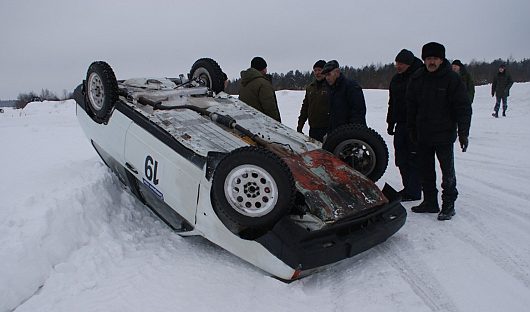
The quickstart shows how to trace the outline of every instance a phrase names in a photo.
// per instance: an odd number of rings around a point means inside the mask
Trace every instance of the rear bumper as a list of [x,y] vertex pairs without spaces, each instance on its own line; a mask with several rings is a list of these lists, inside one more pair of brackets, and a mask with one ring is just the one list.
[[397,199],[381,207],[368,215],[350,220],[339,222],[321,230],[310,232],[303,229],[288,218],[281,219],[273,229],[256,240],[282,261],[299,272],[313,269],[351,257],[383,242],[399,230],[404,224],[406,220],[406,211]]

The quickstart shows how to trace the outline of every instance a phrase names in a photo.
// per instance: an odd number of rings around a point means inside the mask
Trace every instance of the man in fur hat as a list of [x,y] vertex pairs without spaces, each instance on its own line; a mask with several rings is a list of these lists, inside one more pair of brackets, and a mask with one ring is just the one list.
[[[455,204],[458,194],[456,186],[456,177],[454,165],[454,152],[453,147],[458,134],[459,143],[463,153],[467,149],[472,110],[470,102],[464,85],[459,75],[452,71],[450,62],[445,58],[445,47],[438,42],[431,42],[424,45],[422,49],[422,58],[424,62],[424,66],[416,71],[411,78],[406,95],[407,107],[407,125],[412,141],[417,142],[420,161],[420,169],[421,181],[424,198],[421,204],[412,208],[414,213],[438,213],[438,220],[450,220],[455,214]],[[442,174],[442,210],[439,209],[436,182],[435,156],[438,160]]]

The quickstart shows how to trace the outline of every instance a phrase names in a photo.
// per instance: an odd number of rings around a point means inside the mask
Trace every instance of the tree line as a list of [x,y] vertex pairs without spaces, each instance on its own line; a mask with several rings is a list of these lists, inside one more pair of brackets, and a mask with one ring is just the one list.
[[[491,62],[479,61],[472,60],[469,64],[465,64],[467,70],[473,77],[476,85],[483,85],[491,83],[494,76],[498,71],[498,67],[502,64],[507,64],[507,70],[510,74],[515,82],[525,82],[530,81],[530,59],[524,59],[521,61],[497,59]],[[342,73],[347,77],[355,80],[365,89],[387,89],[391,79],[396,72],[392,62],[387,64],[374,64],[365,66],[361,68],[355,68],[348,66],[341,67]],[[306,86],[312,81],[313,77],[312,72],[308,71],[292,70],[285,74],[271,73],[272,83],[275,90],[304,90]],[[240,77],[229,81],[226,91],[230,94],[239,94],[240,82]]]
[[[473,77],[476,85],[482,85],[491,83],[494,76],[498,71],[498,67],[502,64],[507,64],[507,70],[510,74],[515,82],[525,82],[530,81],[530,59],[524,59],[520,61],[497,59],[491,62],[479,61],[472,60],[469,64],[465,64],[467,70]],[[342,73],[347,77],[355,80],[365,89],[387,89],[391,79],[396,72],[393,63],[386,64],[373,64],[358,68],[347,66],[341,67]],[[312,81],[313,77],[312,72],[308,71],[292,70],[285,74],[283,73],[271,73],[273,87],[277,90],[304,90],[307,85]],[[32,91],[27,93],[20,93],[17,98],[15,108],[24,108],[29,102],[49,100],[53,101],[71,99],[73,93],[63,89],[63,95],[59,97],[48,89],[42,89],[39,94]],[[230,94],[239,94],[240,82],[239,78],[229,80],[225,91]]]

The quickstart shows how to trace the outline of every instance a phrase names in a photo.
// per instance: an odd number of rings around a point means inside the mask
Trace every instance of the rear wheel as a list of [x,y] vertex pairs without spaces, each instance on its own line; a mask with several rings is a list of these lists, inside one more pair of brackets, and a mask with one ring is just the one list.
[[201,83],[205,85],[209,89],[216,93],[218,93],[224,90],[224,83],[227,78],[221,69],[217,62],[212,59],[208,58],[201,58],[194,63],[190,71],[190,75],[191,79],[199,79]]
[[277,155],[265,149],[257,147],[243,147],[233,151],[225,156],[218,165],[214,174],[212,185],[213,206],[216,213],[227,227],[236,234],[249,233],[254,237],[258,236],[268,230],[281,218],[289,213],[294,204],[295,186],[293,178],[289,168]]
[[111,67],[105,62],[102,61],[92,62],[87,72],[86,85],[86,97],[89,112],[94,121],[101,123],[107,122],[114,106],[118,98],[118,84],[114,73]]
[[355,124],[347,124],[339,127],[329,134],[324,143],[323,148],[337,156],[353,168],[375,182],[383,175],[387,167],[389,158],[387,145],[381,136],[374,130],[363,125]]

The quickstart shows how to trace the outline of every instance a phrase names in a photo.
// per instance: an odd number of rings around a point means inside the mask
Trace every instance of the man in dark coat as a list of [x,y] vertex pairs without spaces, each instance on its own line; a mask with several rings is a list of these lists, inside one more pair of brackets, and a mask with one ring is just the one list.
[[329,131],[330,133],[338,127],[344,124],[351,123],[366,125],[366,106],[364,96],[362,89],[356,81],[346,78],[340,71],[338,62],[335,59],[326,63],[323,68],[322,72],[325,76],[328,85],[330,112],[330,120]]
[[466,88],[467,93],[471,103],[473,103],[475,93],[475,89],[474,80],[471,75],[467,70],[463,63],[459,60],[457,59],[452,62],[452,70],[459,74]]
[[298,119],[297,131],[301,133],[305,123],[308,119],[309,127],[309,135],[310,137],[322,142],[324,137],[327,133],[329,124],[329,106],[327,89],[325,84],[324,75],[321,74],[323,68],[326,62],[323,60],[318,60],[313,67],[313,72],[315,79],[306,87],[306,91]]
[[412,74],[424,63],[409,50],[403,49],[397,55],[395,59],[395,67],[397,72],[393,77],[390,83],[389,90],[389,94],[388,111],[386,120],[388,125],[387,130],[388,134],[394,136],[395,164],[399,169],[404,188],[400,193],[403,201],[412,201],[421,199],[421,187],[420,178],[418,172],[418,162],[415,144],[410,141],[410,137],[406,121],[407,116],[406,97],[406,90]]
[[241,84],[239,96],[239,99],[249,105],[272,118],[280,122],[281,120],[276,97],[272,84],[267,75],[267,64],[263,58],[259,57],[254,57],[251,62],[251,66],[248,70],[241,71]]
[[501,100],[502,102],[503,111],[502,115],[506,117],[507,103],[507,98],[509,95],[509,91],[513,83],[511,76],[507,73],[505,64],[501,64],[498,70],[498,73],[494,76],[492,86],[492,92],[491,90],[492,97],[496,95],[496,102],[494,107],[494,111],[492,115],[496,118],[498,118],[498,113],[500,106]]
[[406,95],[407,105],[407,125],[413,141],[417,141],[420,160],[420,174],[424,199],[421,204],[412,208],[413,213],[439,213],[436,183],[435,155],[438,159],[442,174],[442,209],[438,216],[438,220],[450,220],[455,214],[455,208],[454,204],[458,194],[456,186],[456,177],[454,165],[454,152],[453,147],[458,132],[458,137],[463,153],[467,149],[472,110],[470,101],[463,83],[458,74],[452,71],[450,64],[445,58],[445,46],[435,42],[431,42],[424,45],[422,49],[422,58],[426,66],[419,69],[412,75]]

